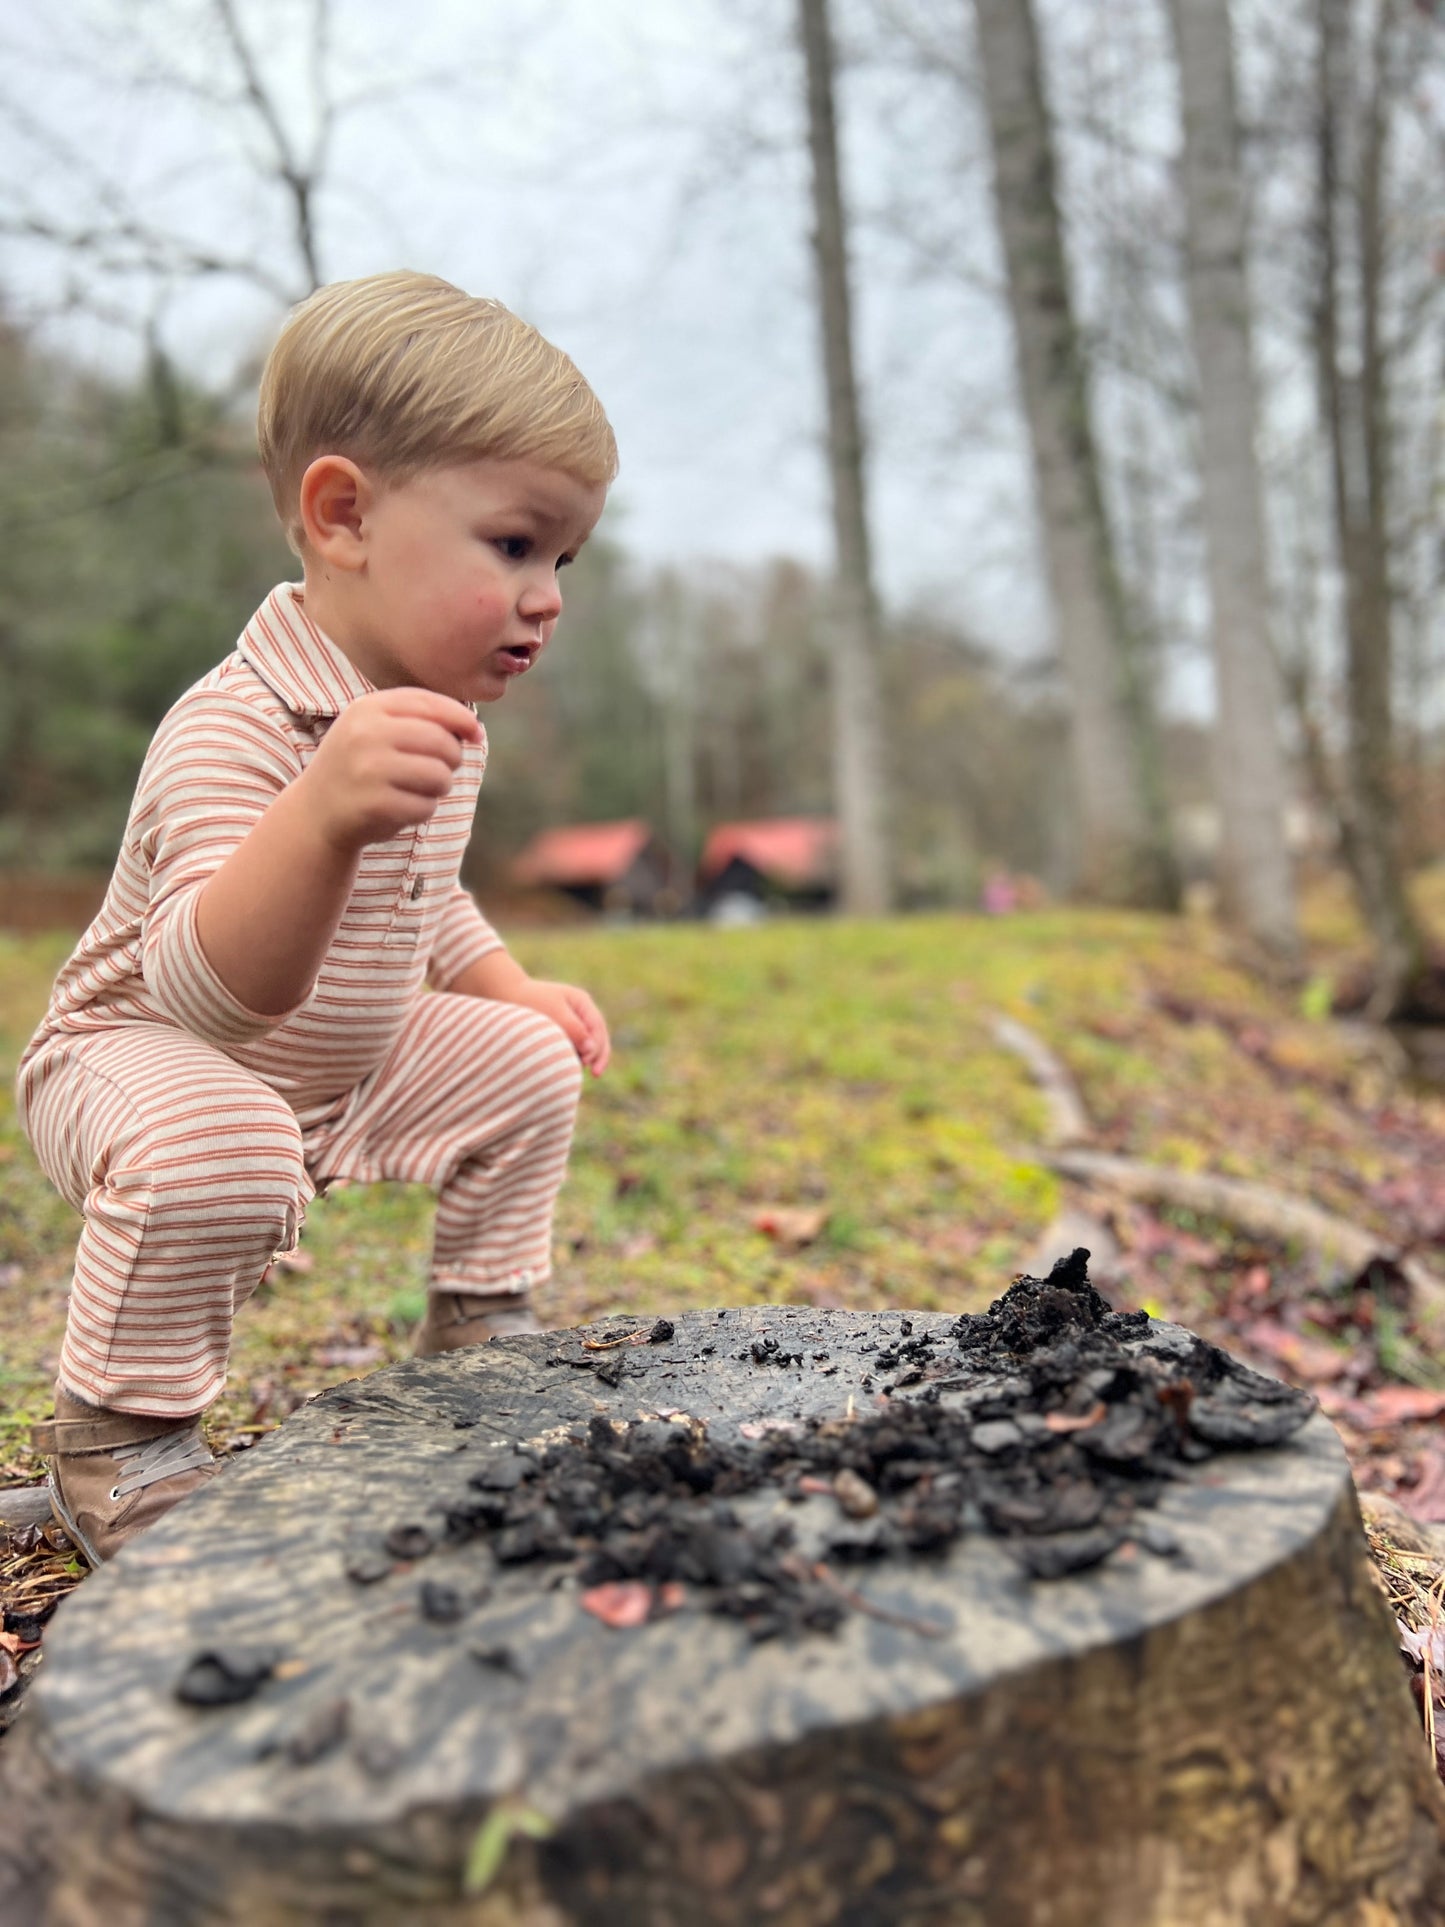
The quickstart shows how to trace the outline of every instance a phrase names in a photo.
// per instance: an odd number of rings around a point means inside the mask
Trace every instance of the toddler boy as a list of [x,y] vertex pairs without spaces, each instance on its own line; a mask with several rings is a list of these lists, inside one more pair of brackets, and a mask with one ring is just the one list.
[[457,881],[487,754],[474,704],[496,701],[547,645],[562,608],[557,575],[590,535],[617,467],[614,437],[598,401],[569,359],[502,306],[422,274],[392,273],[324,288],[292,313],[262,375],[260,458],[305,580],[274,589],[228,656],[169,711],[148,752],[106,903],[61,974],[17,1079],[21,1115],[47,1176],[83,1215],[51,1424],[37,1428],[57,1516],[93,1565],[216,1472],[198,1418],[225,1383],[232,1318],[275,1257],[295,1247],[308,1198],[335,1181],[395,1179],[430,1183],[439,1193],[428,1306],[417,1349],[430,1353],[536,1327],[528,1295],[549,1276],[552,1212],[569,1151],[582,1065],[600,1075],[610,1054],[606,1024],[585,991],[528,976]]

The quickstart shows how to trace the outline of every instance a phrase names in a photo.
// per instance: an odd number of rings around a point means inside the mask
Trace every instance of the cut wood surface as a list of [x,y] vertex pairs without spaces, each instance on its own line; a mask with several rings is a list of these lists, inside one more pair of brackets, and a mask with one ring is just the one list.
[[[1435,1921],[1445,1918],[1440,1790],[1425,1758],[1387,1617],[1369,1576],[1348,1469],[1334,1431],[1318,1416],[1277,1449],[1224,1454],[1181,1472],[1149,1515],[1170,1557],[1129,1544],[1101,1566],[1051,1582],[1026,1580],[1004,1542],[974,1530],[936,1556],[892,1556],[849,1568],[846,1583],[867,1601],[835,1630],[753,1642],[743,1624],[692,1605],[649,1623],[613,1631],[555,1566],[496,1563],[484,1544],[446,1538],[446,1511],[477,1466],[605,1419],[701,1420],[719,1438],[768,1437],[767,1427],[878,1410],[878,1349],[900,1343],[903,1315],[762,1309],[680,1315],[666,1341],[588,1352],[584,1342],[624,1328],[538,1335],[392,1367],[324,1394],[86,1583],[57,1613],[41,1678],[0,1757],[0,1918],[10,1927],[358,1924],[720,1924],[1109,1927]],[[202,1652],[270,1668],[250,1698],[202,1708],[177,1698],[177,1685]],[[894,1391],[894,1401],[958,1397],[935,1381]],[[912,1314],[914,1330],[947,1338],[947,1316]]]

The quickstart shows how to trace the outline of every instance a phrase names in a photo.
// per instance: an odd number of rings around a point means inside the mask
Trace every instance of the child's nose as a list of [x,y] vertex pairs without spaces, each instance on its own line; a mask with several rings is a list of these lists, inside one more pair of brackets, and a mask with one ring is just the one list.
[[528,586],[521,603],[521,612],[529,621],[555,622],[560,615],[563,606],[560,586],[555,574],[548,574]]

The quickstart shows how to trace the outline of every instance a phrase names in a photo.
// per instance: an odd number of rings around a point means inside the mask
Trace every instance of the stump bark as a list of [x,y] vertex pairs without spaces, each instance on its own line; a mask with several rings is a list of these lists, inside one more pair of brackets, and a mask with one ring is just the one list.
[[[1280,1448],[1226,1454],[1183,1473],[1149,1515],[1169,1559],[1129,1542],[1096,1569],[1048,1582],[1027,1579],[1004,1541],[973,1530],[939,1555],[884,1558],[847,1575],[868,1604],[834,1630],[754,1642],[741,1622],[692,1608],[622,1631],[582,1610],[577,1583],[555,1564],[498,1565],[482,1545],[445,1539],[444,1510],[468,1465],[591,1420],[702,1419],[715,1437],[755,1437],[766,1424],[877,1409],[877,1347],[897,1340],[901,1317],[766,1308],[680,1316],[668,1341],[587,1354],[585,1332],[520,1338],[441,1358],[407,1361],[324,1394],[80,1589],[56,1615],[42,1676],[0,1758],[0,1918],[10,1927],[287,1927],[299,1922],[420,1927],[757,1927],[985,1927],[1233,1927],[1237,1923],[1425,1923],[1445,1920],[1441,1799],[1367,1561],[1349,1470],[1333,1429],[1317,1416]],[[177,1684],[200,1652],[264,1656],[271,1670],[249,1699],[202,1708],[177,1698]],[[402,1536],[377,1570],[376,1546],[398,1527],[423,1525],[437,1543],[422,1559]],[[758,1365],[749,1348],[767,1337],[800,1363]],[[914,1329],[946,1331],[948,1319],[914,1313]],[[587,1367],[620,1358],[615,1385]]]

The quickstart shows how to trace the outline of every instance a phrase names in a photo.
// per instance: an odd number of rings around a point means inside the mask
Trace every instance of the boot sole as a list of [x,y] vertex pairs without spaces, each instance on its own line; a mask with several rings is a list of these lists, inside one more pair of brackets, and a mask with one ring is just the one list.
[[80,1551],[92,1569],[97,1569],[103,1562],[72,1518],[62,1498],[53,1471],[47,1477],[51,1508],[57,1522]]

